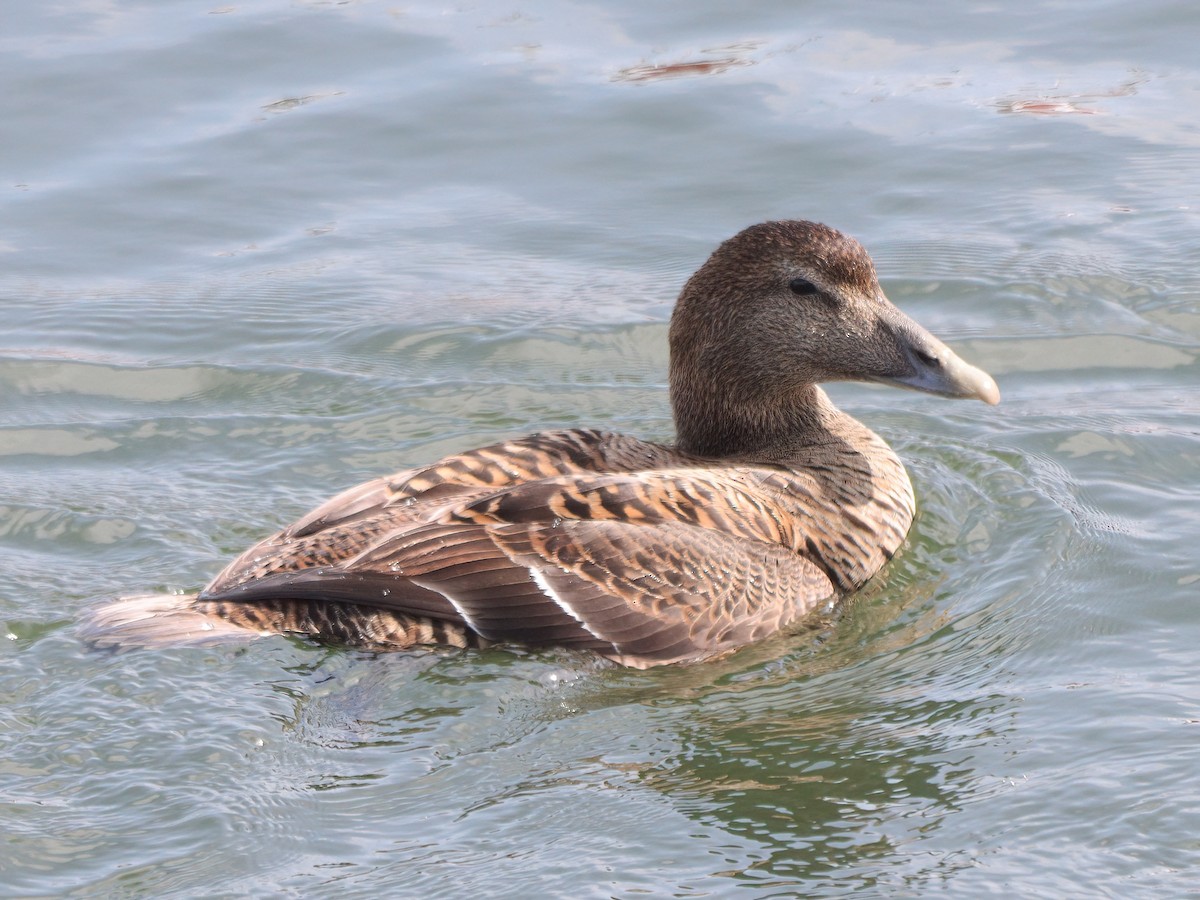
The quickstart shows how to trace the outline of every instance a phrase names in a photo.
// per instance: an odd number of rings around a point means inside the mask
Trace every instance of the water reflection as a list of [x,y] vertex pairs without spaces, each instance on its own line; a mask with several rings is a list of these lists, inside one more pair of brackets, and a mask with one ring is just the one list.
[[946,817],[978,795],[977,776],[963,759],[972,743],[996,739],[1004,729],[1009,698],[997,697],[982,701],[918,702],[860,706],[848,697],[814,697],[813,707],[797,708],[794,693],[806,691],[803,682],[756,690],[752,704],[743,696],[723,702],[710,698],[703,720],[681,730],[681,749],[642,773],[644,783],[669,794],[681,809],[702,822],[757,841],[767,855],[738,876],[747,880],[784,879],[793,883],[809,883],[818,876],[884,861],[922,834],[941,827]]

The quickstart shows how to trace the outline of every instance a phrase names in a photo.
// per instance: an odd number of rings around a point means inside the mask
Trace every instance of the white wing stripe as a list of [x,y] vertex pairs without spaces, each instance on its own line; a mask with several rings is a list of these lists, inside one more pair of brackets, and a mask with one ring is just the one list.
[[585,619],[581,617],[573,607],[560,595],[553,589],[543,572],[533,566],[528,566],[531,577],[542,592],[566,613],[581,624],[586,631],[594,637],[605,642],[612,643],[608,638],[594,630]]
[[410,582],[419,587],[434,591],[440,594],[451,604],[467,626],[477,634],[490,639],[471,617],[462,604],[458,601],[440,584],[427,582],[421,579],[409,578]]

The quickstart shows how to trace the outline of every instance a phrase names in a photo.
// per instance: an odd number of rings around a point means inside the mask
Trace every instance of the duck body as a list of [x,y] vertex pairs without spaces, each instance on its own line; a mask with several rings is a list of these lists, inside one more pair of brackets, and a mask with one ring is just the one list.
[[862,585],[899,549],[914,517],[913,487],[899,459],[879,436],[834,407],[817,381],[858,377],[995,403],[999,395],[989,376],[963,362],[884,299],[865,251],[854,240],[813,222],[756,225],[723,244],[684,289],[671,324],[671,395],[679,437],[674,447],[603,431],[577,430],[540,433],[456,455],[351,488],[236,558],[199,594],[132,596],[94,609],[84,624],[85,637],[99,645],[154,646],[207,643],[284,632],[375,648],[436,644],[474,647],[502,641],[579,648],[636,668],[702,659],[760,640]]

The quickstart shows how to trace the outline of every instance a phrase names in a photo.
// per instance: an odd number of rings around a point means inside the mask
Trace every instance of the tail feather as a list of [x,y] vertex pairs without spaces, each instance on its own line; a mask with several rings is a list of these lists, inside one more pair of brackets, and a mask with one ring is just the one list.
[[248,641],[274,632],[266,630],[247,628],[211,614],[196,606],[198,594],[152,594],[129,596],[95,607],[85,612],[78,632],[82,639],[98,647],[129,648],[204,647],[238,641]]
[[347,603],[273,598],[255,603],[201,599],[197,593],[179,595],[155,594],[128,596],[85,611],[78,632],[83,640],[95,646],[122,649],[180,647],[204,647],[251,640],[273,634],[303,635],[325,642],[374,649],[401,649],[419,645],[437,645],[462,648],[490,646],[489,642],[459,623]]

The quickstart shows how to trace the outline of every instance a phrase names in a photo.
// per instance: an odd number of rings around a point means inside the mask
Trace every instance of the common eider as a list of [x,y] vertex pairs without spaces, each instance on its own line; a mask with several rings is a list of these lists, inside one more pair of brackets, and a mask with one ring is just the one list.
[[996,404],[1000,394],[991,376],[965,362],[886,299],[866,250],[851,237],[812,221],[777,221],[751,226],[720,245],[683,288],[670,323],[670,396],[678,438],[670,445],[606,431],[581,429],[539,433],[462,453],[351,488],[240,555],[198,594],[130,596],[92,609],[81,630],[89,642],[112,646],[200,645],[279,632],[377,649],[436,644],[464,647],[506,642],[588,649],[626,666],[645,667],[704,659],[759,640],[863,585],[898,550],[914,518],[914,494],[903,464],[880,436],[835,407],[818,384],[842,379],[875,382]]

